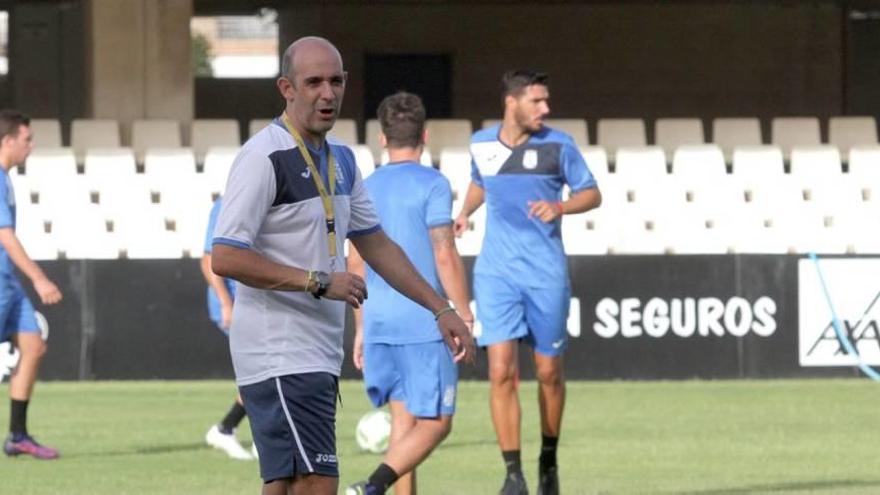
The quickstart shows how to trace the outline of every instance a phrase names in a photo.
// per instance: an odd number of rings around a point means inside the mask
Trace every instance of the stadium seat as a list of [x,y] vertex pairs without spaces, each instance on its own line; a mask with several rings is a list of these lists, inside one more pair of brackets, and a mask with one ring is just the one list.
[[148,120],[135,120],[132,125],[132,147],[135,153],[135,157],[138,163],[143,163],[144,157],[148,148],[173,148],[182,146],[180,126],[176,120],[158,119],[150,119]]
[[830,145],[809,147],[796,147],[792,148],[790,174],[802,187],[809,188],[822,183],[828,184],[839,181],[842,177],[843,172],[841,163],[840,154],[836,146]]
[[873,117],[868,116],[862,117],[855,116],[843,117],[830,117],[829,124],[829,143],[838,147],[843,158],[847,157],[852,148],[867,145],[877,145],[878,141],[878,137],[876,123]]
[[34,149],[55,148],[59,148],[63,147],[61,125],[59,119],[31,119],[30,126],[33,138]]
[[693,209],[685,211],[675,219],[663,219],[661,228],[664,236],[666,245],[672,254],[727,254],[730,250],[728,236],[718,230],[713,217],[698,209]]
[[691,187],[705,183],[722,180],[726,177],[726,167],[722,150],[716,145],[684,145],[677,148],[673,156],[672,167],[672,174],[675,180],[686,186]]
[[876,145],[874,146],[860,146],[851,148],[849,152],[849,176],[863,184],[869,184],[880,185],[880,146]]
[[203,169],[203,177],[208,188],[215,194],[222,194],[225,190],[226,184],[231,167],[240,149],[237,147],[211,147],[206,154]]
[[432,157],[440,157],[443,148],[450,147],[455,147],[468,146],[473,131],[470,120],[464,119],[429,119],[426,121],[427,139],[427,149],[430,153]]
[[40,190],[46,183],[63,182],[77,175],[77,165],[73,151],[69,148],[49,148],[47,149],[36,149],[32,151],[26,162],[26,172],[30,188]]
[[633,254],[644,255],[658,255],[667,253],[666,234],[663,230],[665,223],[643,215],[633,210],[626,214],[619,215],[614,219],[609,250],[612,254],[629,255]]
[[711,219],[718,218],[733,213],[738,210],[745,207],[745,196],[742,187],[738,181],[729,176],[724,176],[702,182],[694,182],[690,184],[683,184],[685,188],[685,211]]
[[362,179],[365,179],[375,171],[376,167],[376,163],[374,162],[372,153],[366,145],[353,145],[349,147],[353,153],[355,158],[356,164],[361,174]]
[[545,125],[563,132],[571,136],[578,147],[588,147],[589,145],[587,120],[583,119],[572,119],[553,118],[545,120]]
[[777,117],[772,120],[772,128],[771,143],[781,148],[785,160],[790,159],[791,149],[795,147],[816,146],[821,144],[820,126],[819,119],[815,117]]
[[616,157],[618,148],[623,147],[642,147],[647,145],[647,143],[644,120],[639,119],[599,119],[597,127],[597,144],[605,148],[609,156]]
[[182,248],[192,258],[200,258],[204,253],[204,246],[206,239],[208,221],[210,213],[213,204],[207,201],[194,204],[181,215],[175,222],[175,229]]
[[248,135],[252,136],[267,126],[270,125],[273,119],[271,118],[264,119],[250,119],[248,128],[249,132]]
[[[485,231],[486,213],[486,206],[484,205],[475,211],[469,218],[469,228],[463,233],[462,237],[456,240],[456,244],[459,252],[462,256],[475,256],[479,254],[482,244]],[[457,215],[458,211],[453,207],[453,215]]]
[[666,159],[662,148],[655,146],[646,146],[644,147],[623,147],[616,150],[616,156],[615,175],[631,184],[657,181],[667,178]]
[[856,254],[880,255],[880,238],[877,234],[880,230],[880,212],[876,211],[860,210],[844,217],[842,217],[838,223],[838,227],[843,233],[842,235],[848,240],[852,248],[852,252]]
[[655,126],[655,144],[663,148],[666,153],[667,161],[672,161],[673,155],[679,146],[692,145],[700,145],[705,143],[702,121],[697,118],[661,118],[656,121]]
[[381,158],[383,149],[379,141],[379,135],[381,131],[381,127],[379,121],[376,119],[368,119],[365,125],[365,133],[364,142],[369,148],[373,154],[374,159],[376,163],[382,163]]
[[107,230],[107,223],[100,208],[96,205],[91,205],[85,209],[60,215],[52,220],[52,234],[58,248],[67,259],[115,259],[119,257],[119,243],[115,234]]
[[721,235],[729,240],[733,253],[750,254],[787,254],[790,250],[789,244],[785,238],[785,235],[768,220],[760,216],[751,215],[738,212],[728,216],[722,217],[714,220],[714,225]]
[[83,163],[88,148],[112,148],[121,147],[119,125],[116,120],[102,119],[74,119],[71,125],[71,144],[76,157],[77,163]]
[[336,139],[347,145],[352,146],[359,143],[357,135],[357,122],[353,119],[337,119],[332,129],[329,131],[328,136]]
[[182,257],[183,250],[175,231],[168,230],[168,223],[163,213],[155,204],[150,207],[126,212],[114,220],[114,230],[120,241],[121,249],[125,251],[127,259],[165,259]]
[[566,254],[573,255],[604,255],[608,253],[610,241],[609,230],[610,226],[606,224],[606,216],[600,215],[598,211],[563,216],[562,223],[562,236]]
[[484,129],[501,123],[501,119],[484,119],[481,123],[481,128]]
[[[19,202],[16,214],[16,235],[32,260],[53,260],[58,258],[58,250],[53,237],[46,229],[46,222],[39,213],[39,206],[27,204],[26,206]],[[18,196],[18,188],[15,195]]]
[[763,143],[761,132],[760,121],[756,118],[717,118],[713,120],[713,134],[711,142],[721,147],[724,154],[725,160],[728,164],[732,161],[734,148],[739,147],[748,147],[761,146]]
[[161,207],[168,217],[175,218],[185,209],[190,202],[198,202],[210,200],[211,194],[207,182],[204,178],[196,173],[195,161],[192,152],[188,149],[155,149],[148,151],[145,160],[144,174],[151,191],[159,194]]
[[602,188],[604,179],[608,177],[609,173],[608,158],[605,149],[600,146],[586,146],[578,148],[589,169],[599,184],[600,189]]
[[469,148],[465,147],[451,147],[441,150],[439,170],[449,181],[453,194],[453,201],[456,203],[463,201],[466,193],[471,181],[471,159]]
[[41,184],[36,196],[40,211],[45,219],[54,219],[60,216],[84,210],[92,205],[92,200],[88,185],[84,177],[74,175],[67,178],[63,181],[48,182]]
[[203,163],[206,154],[209,149],[216,146],[229,147],[237,147],[241,145],[239,130],[238,121],[231,119],[195,119],[191,125],[191,147],[198,163]]
[[760,185],[782,180],[785,176],[784,163],[781,149],[775,146],[748,146],[735,148],[733,153],[732,168],[733,176],[742,187],[747,190],[752,189]]
[[131,148],[93,148],[86,154],[84,166],[84,175],[91,189],[95,191],[112,188],[116,188],[120,181],[126,181],[135,177],[137,171],[134,154]]

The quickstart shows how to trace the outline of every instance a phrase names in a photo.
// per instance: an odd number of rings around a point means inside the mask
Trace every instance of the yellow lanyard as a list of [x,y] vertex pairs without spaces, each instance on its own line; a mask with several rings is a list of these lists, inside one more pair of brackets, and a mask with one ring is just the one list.
[[326,188],[323,180],[302,138],[294,128],[285,111],[282,115],[282,120],[287,129],[294,139],[308,167],[322,201],[323,207],[325,212],[328,237],[328,248],[331,259],[336,257],[337,252],[335,222],[333,197],[335,193],[336,165],[333,155],[329,150],[329,143],[324,143],[328,148],[328,174],[330,189],[329,194]]

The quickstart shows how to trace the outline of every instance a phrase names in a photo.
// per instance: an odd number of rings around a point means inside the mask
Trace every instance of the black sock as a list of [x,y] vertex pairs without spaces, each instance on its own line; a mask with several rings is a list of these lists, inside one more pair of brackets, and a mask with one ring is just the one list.
[[399,476],[391,467],[382,462],[370,476],[368,480],[368,483],[378,490],[377,495],[384,495],[386,490],[398,480]]
[[26,426],[27,418],[27,410],[29,402],[27,399],[23,401],[19,400],[11,399],[10,410],[10,432],[12,435],[14,440],[18,440],[23,436],[27,435],[27,430]]
[[521,463],[521,454],[520,450],[511,450],[509,451],[502,451],[502,455],[508,474],[518,474],[522,472]]
[[224,434],[232,434],[234,429],[237,427],[246,415],[246,412],[244,406],[236,402],[230,409],[219,425],[220,432]]
[[542,435],[542,444],[541,453],[539,459],[539,465],[542,470],[549,468],[555,467],[557,463],[556,455],[558,442],[558,437],[553,437]]

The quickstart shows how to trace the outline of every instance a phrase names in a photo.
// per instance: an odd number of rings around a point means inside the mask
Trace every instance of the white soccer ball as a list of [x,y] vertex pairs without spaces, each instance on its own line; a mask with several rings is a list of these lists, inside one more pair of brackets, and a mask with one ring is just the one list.
[[9,342],[0,343],[0,382],[2,382],[6,375],[11,375],[17,366],[20,356],[20,352]]
[[383,410],[373,410],[362,416],[357,425],[356,432],[356,439],[360,449],[375,453],[384,453],[388,447],[391,429],[391,417],[389,413]]

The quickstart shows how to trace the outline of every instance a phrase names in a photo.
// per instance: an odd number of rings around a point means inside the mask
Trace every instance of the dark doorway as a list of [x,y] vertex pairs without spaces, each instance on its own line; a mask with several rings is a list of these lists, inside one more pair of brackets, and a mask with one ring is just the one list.
[[364,80],[364,114],[366,119],[375,118],[378,105],[384,97],[400,90],[404,90],[419,95],[425,104],[428,118],[451,118],[451,80],[449,55],[440,54],[406,54],[382,55],[368,54],[365,59]]
[[845,113],[852,115],[870,115],[880,119],[880,57],[880,12],[880,8],[850,8],[847,13],[846,26],[847,45],[845,85]]

